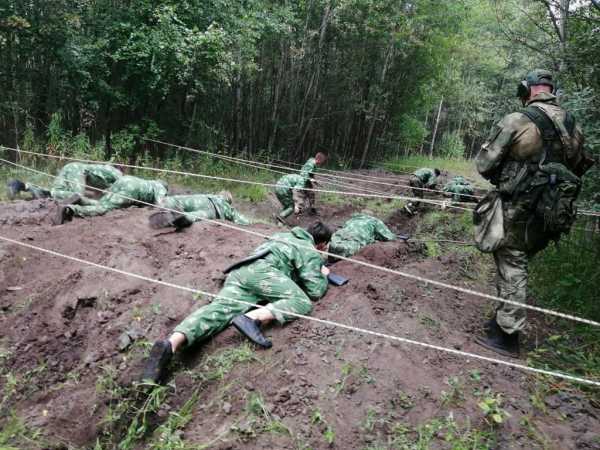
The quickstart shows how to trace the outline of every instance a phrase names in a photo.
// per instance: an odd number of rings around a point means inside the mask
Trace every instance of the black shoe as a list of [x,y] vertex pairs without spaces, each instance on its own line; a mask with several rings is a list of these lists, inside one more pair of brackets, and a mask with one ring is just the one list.
[[77,205],[81,203],[82,199],[81,195],[77,193],[61,201],[61,204],[68,205]]
[[193,223],[193,221],[189,219],[186,215],[182,214],[174,213],[173,225],[176,229],[178,231],[182,229],[190,227]]
[[170,211],[160,211],[154,213],[150,215],[149,220],[149,224],[150,228],[155,229],[159,229],[173,226],[174,218],[174,213]]
[[70,221],[73,217],[74,213],[72,209],[67,205],[58,205],[55,216],[53,221],[54,225],[61,225],[66,221]]
[[503,331],[496,323],[497,330],[492,324],[492,327],[486,331],[486,337],[480,336],[475,339],[476,343],[484,347],[494,351],[499,354],[513,358],[519,358],[520,354],[519,337],[519,333],[517,332],[509,334]]
[[142,381],[146,380],[157,384],[161,382],[165,376],[167,367],[173,355],[171,343],[167,340],[159,340],[154,343],[147,361],[145,365],[142,377]]
[[26,186],[25,185],[22,181],[14,179],[7,182],[7,192],[8,198],[12,200],[13,199],[18,195],[18,193],[26,190]]
[[272,348],[272,342],[264,337],[260,330],[260,321],[251,319],[245,315],[239,315],[233,319],[231,323],[233,324],[238,331],[244,335],[250,340],[256,344],[264,348]]

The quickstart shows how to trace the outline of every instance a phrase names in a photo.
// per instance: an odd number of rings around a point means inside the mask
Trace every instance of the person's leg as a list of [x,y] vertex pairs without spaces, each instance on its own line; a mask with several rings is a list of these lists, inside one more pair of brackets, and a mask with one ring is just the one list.
[[329,252],[340,256],[349,257],[355,254],[360,250],[360,246],[358,242],[352,240],[339,238],[334,237],[330,243],[329,248]]
[[86,186],[85,174],[79,172],[74,174],[66,173],[57,177],[54,182],[51,191],[52,198],[56,200],[63,200],[68,198],[75,194],[78,194],[84,197]]
[[95,202],[90,200],[88,205],[69,205],[68,207],[75,216],[82,217],[87,217],[103,215],[112,210],[127,207],[131,205],[133,201],[129,199],[130,195],[125,192],[110,192],[102,197],[100,200]]
[[[521,303],[526,303],[527,297],[528,271],[528,259],[526,253],[519,250],[507,248],[500,248],[494,254],[497,270],[497,276],[496,280],[498,296],[510,300]],[[526,317],[524,309],[510,304],[501,303],[496,310],[496,320],[498,324],[505,333],[510,334],[518,332],[524,328]]]
[[282,219],[284,219],[291,215],[294,211],[294,206],[292,192],[291,188],[284,188],[276,187],[275,192],[277,198],[283,207],[283,210],[277,215]]

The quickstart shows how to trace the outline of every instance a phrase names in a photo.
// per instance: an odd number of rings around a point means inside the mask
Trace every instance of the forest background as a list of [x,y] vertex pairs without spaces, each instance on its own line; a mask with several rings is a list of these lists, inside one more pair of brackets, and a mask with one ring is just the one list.
[[[573,112],[585,132],[587,150],[598,160],[600,149],[600,0],[283,0],[0,0],[0,144],[10,147],[101,160],[136,162],[206,174],[223,174],[270,182],[273,174],[238,167],[146,141],[151,138],[253,160],[278,159],[301,162],[319,150],[330,155],[330,168],[384,167],[414,170],[409,164],[434,164],[454,170],[473,166],[472,161],[493,124],[505,114],[521,107],[515,95],[518,82],[533,68],[550,68],[556,75],[561,103]],[[532,265],[532,287],[540,303],[599,321],[600,314],[595,285],[600,277],[598,233],[588,234],[596,219],[582,220],[561,247],[547,249]],[[580,329],[578,346],[569,341],[571,364],[587,375],[600,372],[598,332]],[[582,206],[600,209],[592,197],[600,188],[600,170],[597,166],[585,176]],[[248,200],[260,199],[265,188],[226,186]],[[29,162],[54,173],[57,164],[29,158]],[[19,157],[14,151],[0,151],[7,160]],[[0,178],[17,175],[3,167]],[[567,354],[556,348],[559,361]]]

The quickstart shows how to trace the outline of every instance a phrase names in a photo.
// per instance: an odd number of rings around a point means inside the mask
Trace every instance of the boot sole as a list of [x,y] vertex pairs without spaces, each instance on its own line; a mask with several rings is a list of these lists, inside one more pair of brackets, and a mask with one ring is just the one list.
[[497,353],[514,359],[518,359],[520,358],[520,354],[501,349],[497,347],[491,345],[481,338],[476,338],[475,341],[477,344],[489,350],[491,350]]

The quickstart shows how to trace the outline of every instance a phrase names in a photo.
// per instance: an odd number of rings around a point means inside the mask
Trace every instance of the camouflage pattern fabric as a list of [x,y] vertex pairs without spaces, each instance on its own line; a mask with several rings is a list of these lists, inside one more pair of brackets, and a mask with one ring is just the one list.
[[310,179],[316,170],[316,159],[313,157],[308,160],[302,167],[300,171],[300,176],[301,176],[306,179]]
[[[543,220],[534,214],[537,199],[527,187],[532,177],[531,167],[535,168],[544,156],[544,144],[539,129],[526,115],[518,112],[506,115],[492,130],[488,139],[477,156],[476,163],[479,173],[495,185],[502,197],[502,207],[505,236],[502,245],[493,253],[497,269],[497,288],[499,296],[519,302],[525,302],[527,298],[528,262],[531,257],[548,245],[550,238],[546,232]],[[560,141],[552,142],[551,152],[565,163],[566,167],[575,174],[580,175],[585,172],[588,159],[583,150],[583,135],[579,126],[575,128],[569,144],[569,151],[565,152]],[[506,333],[513,333],[522,329],[526,325],[525,312],[520,308],[502,304],[496,314],[497,322]],[[542,92],[529,101],[527,105],[536,105],[550,111],[553,116],[565,120],[566,112],[558,106],[555,96],[549,93]]]
[[306,209],[312,205],[312,199],[315,197],[310,195],[313,191],[305,191],[300,188],[311,187],[310,181],[301,175],[293,174],[289,174],[280,178],[276,186],[275,193],[279,201],[282,205],[284,209],[278,214],[282,218],[286,218],[294,212],[294,206],[298,206],[300,210]]
[[188,213],[185,217],[192,222],[195,222],[204,219],[220,219],[230,221],[242,225],[249,225],[251,221],[241,214],[222,197],[217,195],[195,194],[197,195],[186,195],[166,196],[161,200],[160,205],[166,208]]
[[470,183],[460,176],[456,176],[444,186],[443,191],[447,193],[452,194],[452,199],[455,201],[469,201],[474,193],[474,190]]
[[414,188],[417,188],[412,190],[413,195],[418,198],[423,198],[424,194],[423,188],[431,189],[435,189],[437,182],[437,178],[433,169],[427,168],[421,168],[414,172],[411,176],[409,180],[409,185]]
[[[288,242],[269,241],[256,249],[255,254],[267,249],[271,252],[266,256],[230,272],[223,288],[213,302],[195,311],[173,330],[182,333],[186,336],[188,345],[205,339],[224,329],[236,315],[247,313],[256,304],[265,302],[280,325],[292,320],[296,317],[272,309],[306,315],[312,311],[312,299],[316,300],[324,295],[328,286],[327,278],[321,273],[322,261],[319,253],[314,250],[314,242],[311,235],[301,228],[297,227],[288,232],[276,234],[272,237]],[[239,303],[234,300],[247,302],[251,305]]]
[[[54,180],[50,191],[53,199],[62,200],[76,194],[85,195],[86,185],[101,189],[107,189],[120,178],[122,177],[122,172],[110,165],[104,164],[86,164],[73,162],[65,165],[59,172],[57,176]],[[35,191],[42,191],[39,187],[27,184],[26,189],[35,195]]]
[[76,216],[83,217],[103,215],[109,211],[120,208],[125,208],[137,204],[136,200],[147,203],[158,204],[167,193],[167,184],[161,181],[147,180],[132,176],[124,176],[119,179],[110,187],[109,192],[96,201],[89,201],[89,205],[69,205]]
[[396,240],[396,237],[382,221],[369,215],[363,214],[354,214],[351,219],[346,222],[342,228],[333,234],[329,247],[329,252],[345,257],[349,257],[355,254],[361,249],[377,240],[384,241]]

